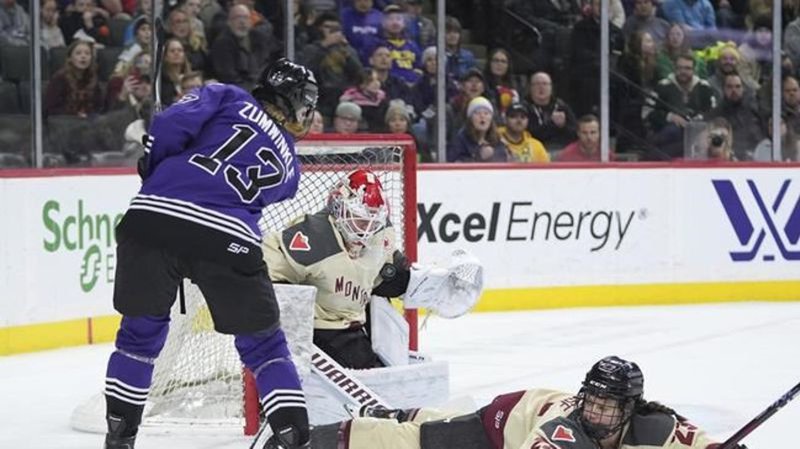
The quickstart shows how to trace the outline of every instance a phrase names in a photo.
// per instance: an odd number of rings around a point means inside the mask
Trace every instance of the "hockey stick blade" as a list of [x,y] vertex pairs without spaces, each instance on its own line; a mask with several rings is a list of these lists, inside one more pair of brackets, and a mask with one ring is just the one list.
[[792,400],[796,396],[800,393],[800,382],[790,390],[749,422],[722,444],[718,449],[732,449],[744,438]]

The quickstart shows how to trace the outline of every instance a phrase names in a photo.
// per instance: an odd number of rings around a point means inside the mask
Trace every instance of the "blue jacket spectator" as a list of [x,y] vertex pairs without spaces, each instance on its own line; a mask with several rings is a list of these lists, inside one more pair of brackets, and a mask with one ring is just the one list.
[[661,7],[663,15],[667,21],[672,22],[681,23],[693,29],[701,29],[716,30],[716,17],[714,9],[709,0],[665,0]]
[[476,67],[476,61],[472,52],[468,50],[461,48],[461,26],[459,21],[453,17],[447,17],[445,24],[446,36],[445,34],[446,50],[446,72],[455,79],[460,79],[472,68]]
[[406,38],[405,18],[400,8],[395,5],[390,5],[384,10],[383,27],[380,37],[374,38],[372,46],[384,46],[389,49],[392,65],[390,74],[399,78],[410,85],[416,82],[422,76],[421,63],[421,50],[415,41]]
[[373,4],[372,0],[356,0],[353,6],[343,8],[341,12],[341,23],[344,34],[348,42],[358,53],[362,63],[366,65],[371,51],[371,45],[379,35],[383,16],[381,12],[373,8]]

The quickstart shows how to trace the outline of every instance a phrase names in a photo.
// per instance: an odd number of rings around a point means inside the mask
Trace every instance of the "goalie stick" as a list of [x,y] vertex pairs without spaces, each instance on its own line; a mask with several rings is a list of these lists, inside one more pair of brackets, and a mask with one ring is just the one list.
[[[329,386],[338,392],[344,397],[348,404],[357,408],[364,406],[381,406],[388,409],[393,408],[375,392],[364,383],[349,372],[331,357],[315,345],[312,345],[313,351],[311,358],[311,371],[318,376]],[[266,430],[270,427],[265,419],[249,449],[257,448],[259,443],[273,434]]]
[[757,428],[800,393],[800,382],[791,389],[749,422],[733,435],[720,445],[718,449],[733,449],[744,438]]

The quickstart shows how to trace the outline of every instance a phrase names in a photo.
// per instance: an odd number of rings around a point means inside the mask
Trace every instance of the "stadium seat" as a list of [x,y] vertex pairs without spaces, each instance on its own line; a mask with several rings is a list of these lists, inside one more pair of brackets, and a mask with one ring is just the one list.
[[99,79],[102,81],[107,81],[112,73],[117,63],[120,54],[123,50],[123,47],[106,47],[99,50],[97,56],[98,71]]
[[67,47],[56,47],[50,49],[48,57],[49,66],[49,70],[51,74],[55,73],[64,66],[67,58]]
[[[11,46],[0,46],[0,67],[2,67],[2,73],[0,73],[0,77],[5,80],[16,82],[30,79],[30,54],[29,47]],[[41,75],[44,80],[49,76],[47,68],[47,53],[45,49],[42,49],[42,64]]]
[[30,166],[31,146],[31,120],[30,116],[22,114],[0,114],[0,168],[21,168]]
[[0,113],[5,114],[17,114],[22,112],[20,106],[19,96],[18,94],[17,85],[11,82],[4,81],[0,80]]
[[127,28],[131,21],[130,19],[112,18],[108,24],[110,32],[111,46],[124,47],[124,35]]
[[[22,113],[27,114],[31,113],[31,81],[21,81],[18,85],[19,99],[20,109]],[[42,105],[44,102],[44,98],[47,91],[48,81],[43,79],[42,84],[41,91]]]

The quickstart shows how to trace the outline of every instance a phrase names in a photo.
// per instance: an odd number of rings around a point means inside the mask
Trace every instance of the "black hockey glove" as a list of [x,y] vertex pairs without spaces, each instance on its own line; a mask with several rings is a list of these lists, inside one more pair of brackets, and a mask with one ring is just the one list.
[[152,138],[149,134],[145,133],[142,137],[142,144],[147,151],[138,159],[137,164],[137,171],[142,181],[143,181],[149,176],[149,172],[148,168],[149,164],[149,150],[152,143]]

